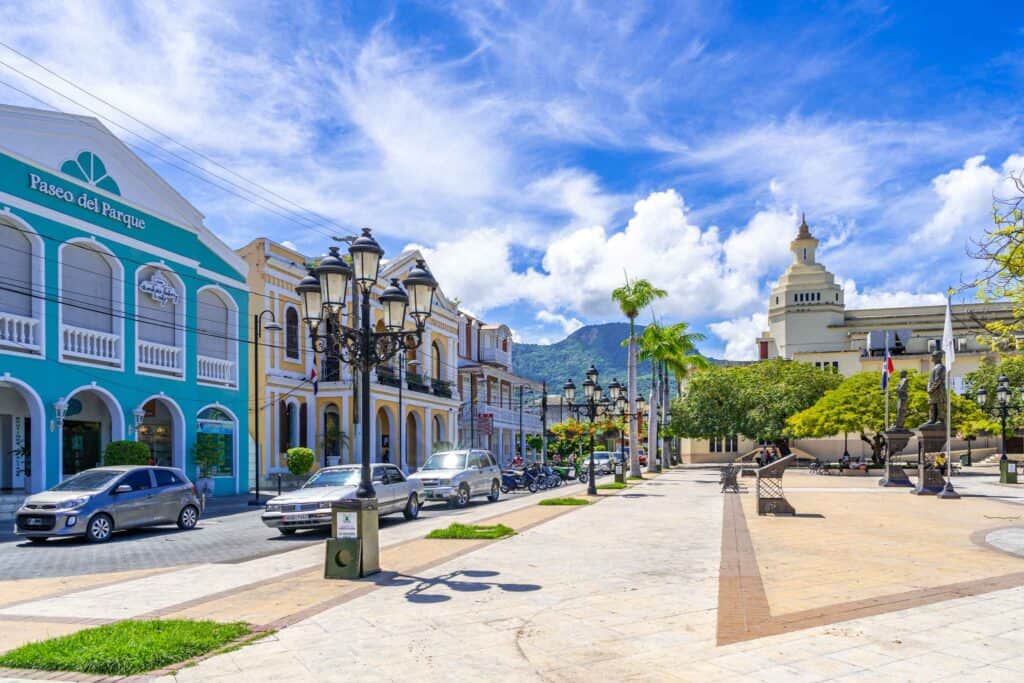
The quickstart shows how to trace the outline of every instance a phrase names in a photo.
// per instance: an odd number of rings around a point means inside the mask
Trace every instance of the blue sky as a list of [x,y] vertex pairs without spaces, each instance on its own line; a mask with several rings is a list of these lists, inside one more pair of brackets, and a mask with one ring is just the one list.
[[[667,320],[686,320],[708,335],[703,351],[736,358],[749,356],[764,322],[768,288],[789,261],[788,245],[803,211],[822,245],[819,256],[845,284],[850,307],[936,301],[941,291],[977,270],[965,248],[987,224],[993,191],[1007,172],[1024,168],[1020,103],[1024,91],[1024,23],[1005,2],[625,3],[401,2],[289,3],[253,9],[258,3],[4,3],[2,41],[244,177],[227,176],[247,189],[229,193],[169,164],[167,154],[110,124],[207,216],[207,225],[236,248],[262,234],[319,254],[334,235],[370,224],[392,255],[410,244],[424,249],[447,294],[488,320],[506,322],[526,341],[555,341],[582,323],[620,319],[607,296],[628,271],[670,291],[656,312]],[[0,46],[0,60],[53,86],[131,130],[157,136]],[[70,112],[81,109],[0,64],[1,79]],[[39,107],[39,103],[0,85],[0,101]],[[181,147],[175,152],[222,176],[226,172]],[[296,204],[319,214],[296,216]]]

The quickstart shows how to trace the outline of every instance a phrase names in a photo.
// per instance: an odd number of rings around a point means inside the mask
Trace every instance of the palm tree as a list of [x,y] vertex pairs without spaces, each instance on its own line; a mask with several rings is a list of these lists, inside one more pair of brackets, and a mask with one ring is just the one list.
[[[657,404],[653,399],[654,395],[659,396],[661,424],[665,424],[667,419],[669,395],[668,378],[669,373],[673,374],[677,382],[677,392],[681,392],[680,384],[692,368],[704,368],[710,365],[706,358],[696,353],[696,342],[703,340],[705,335],[688,332],[689,325],[683,322],[664,326],[655,321],[645,328],[639,340],[639,359],[651,361],[653,386],[651,403],[652,416]],[[652,418],[649,422],[649,450],[655,451],[657,440],[657,422]],[[667,466],[669,459],[670,437],[665,437],[662,449],[662,464]],[[653,456],[648,462],[649,471],[656,470]]]
[[638,278],[630,280],[627,275],[625,284],[612,291],[611,297],[629,321],[628,356],[628,375],[627,394],[630,417],[629,427],[630,451],[630,476],[642,476],[639,462],[638,443],[638,425],[636,413],[636,347],[635,320],[641,311],[657,299],[668,296],[666,291],[655,287],[646,279]]

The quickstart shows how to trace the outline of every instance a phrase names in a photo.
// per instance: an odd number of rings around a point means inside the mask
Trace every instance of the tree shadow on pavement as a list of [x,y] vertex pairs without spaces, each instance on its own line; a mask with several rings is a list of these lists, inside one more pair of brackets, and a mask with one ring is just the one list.
[[410,586],[404,597],[410,602],[420,604],[431,604],[449,601],[452,596],[436,591],[451,591],[457,593],[468,593],[486,591],[495,588],[505,592],[529,592],[542,589],[540,585],[533,584],[505,583],[494,581],[479,581],[497,576],[498,572],[486,570],[457,570],[435,577],[423,577],[398,573],[389,573],[376,581],[377,585],[397,587]]

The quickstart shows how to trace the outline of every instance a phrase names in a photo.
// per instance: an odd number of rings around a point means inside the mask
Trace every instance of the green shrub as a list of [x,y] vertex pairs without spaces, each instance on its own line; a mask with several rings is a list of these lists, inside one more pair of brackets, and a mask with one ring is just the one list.
[[590,504],[591,501],[585,499],[568,497],[561,498],[550,498],[539,501],[538,505],[549,506],[581,506]]
[[314,461],[314,454],[311,449],[304,447],[294,447],[286,450],[286,461],[287,467],[290,473],[296,476],[301,476],[307,474],[310,470]]
[[627,488],[627,484],[620,482],[610,482],[603,484],[597,485],[596,488],[600,490],[616,490],[623,489]]
[[149,465],[151,457],[150,449],[147,444],[135,441],[119,440],[109,442],[104,450],[103,459],[103,464],[108,466],[129,465]]

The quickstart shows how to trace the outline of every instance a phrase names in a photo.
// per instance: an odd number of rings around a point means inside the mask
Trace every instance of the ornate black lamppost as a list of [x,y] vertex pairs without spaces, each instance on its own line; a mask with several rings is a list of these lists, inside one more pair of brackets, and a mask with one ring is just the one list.
[[[418,260],[402,284],[396,278],[376,296],[383,309],[384,331],[374,331],[370,322],[370,295],[377,281],[383,250],[373,237],[369,228],[364,228],[361,235],[353,240],[349,248],[351,267],[340,257],[337,247],[331,247],[330,251],[296,288],[303,301],[305,321],[308,325],[314,351],[318,353],[329,352],[360,373],[360,414],[363,422],[362,439],[361,477],[356,496],[362,499],[375,498],[370,467],[370,431],[368,427],[370,408],[370,370],[385,364],[403,349],[410,350],[420,346],[425,323],[431,314],[436,281],[423,261]],[[342,321],[350,281],[354,281],[360,296],[358,327],[346,326]],[[414,319],[414,329],[406,329],[406,312]]]
[[[633,416],[628,410],[628,401],[624,393],[625,388],[618,382],[616,377],[612,381],[609,385],[609,392],[611,400],[614,406],[614,415],[624,419],[628,422],[629,418]],[[624,450],[625,436],[624,429],[620,433],[620,460],[623,471],[623,480],[625,469],[625,454]],[[642,415],[646,412],[646,402],[643,396],[638,396],[636,403],[637,416]]]
[[576,413],[578,420],[580,415],[586,415],[591,425],[590,436],[590,457],[588,465],[588,495],[597,495],[595,476],[594,447],[594,425],[596,418],[609,410],[610,402],[607,397],[602,397],[602,390],[598,382],[598,372],[593,363],[586,373],[586,378],[582,385],[584,393],[584,403],[574,403],[576,395],[576,388],[571,377],[566,383],[563,388],[564,399],[570,410]]
[[[1011,403],[1011,390],[1008,377],[1002,374],[998,379],[996,393],[996,409],[1001,421],[1001,459],[1005,461],[1007,457],[1006,426],[1007,420],[1010,413],[1020,411],[1024,406]],[[975,397],[979,405],[984,409],[988,401],[988,394],[984,387],[980,387],[977,391]]]

